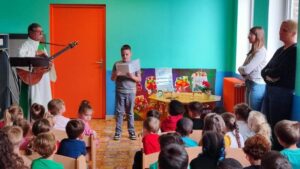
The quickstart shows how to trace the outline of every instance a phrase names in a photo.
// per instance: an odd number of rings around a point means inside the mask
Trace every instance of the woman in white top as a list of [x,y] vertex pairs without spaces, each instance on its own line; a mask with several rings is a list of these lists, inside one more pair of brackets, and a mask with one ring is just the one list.
[[254,110],[260,111],[261,109],[263,98],[265,91],[265,83],[262,77],[261,76],[261,71],[265,66],[267,63],[266,49],[264,45],[264,30],[260,27],[254,27],[250,29],[250,31],[248,37],[249,42],[252,44],[251,50],[248,53],[243,65],[238,68],[238,70],[245,80],[246,86],[246,103]]

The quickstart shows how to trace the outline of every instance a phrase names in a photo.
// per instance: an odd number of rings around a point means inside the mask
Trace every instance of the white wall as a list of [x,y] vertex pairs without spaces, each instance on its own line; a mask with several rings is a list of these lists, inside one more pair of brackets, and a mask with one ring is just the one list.
[[237,28],[237,35],[236,54],[236,73],[238,68],[238,67],[242,65],[246,57],[246,55],[249,51],[250,49],[250,45],[248,40],[248,36],[250,28],[252,27],[253,21],[253,0],[239,0],[238,3],[238,9]]

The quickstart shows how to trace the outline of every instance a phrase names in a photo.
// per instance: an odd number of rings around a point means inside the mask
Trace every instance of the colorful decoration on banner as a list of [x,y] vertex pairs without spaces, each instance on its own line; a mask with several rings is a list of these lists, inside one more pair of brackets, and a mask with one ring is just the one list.
[[150,95],[156,93],[158,89],[157,86],[157,82],[161,82],[164,84],[166,80],[166,77],[172,77],[172,82],[174,89],[178,92],[195,92],[199,91],[208,94],[213,93],[215,84],[216,70],[214,69],[171,69],[171,71],[160,71],[161,76],[156,77],[155,69],[142,69],[142,79],[140,83],[137,83],[137,91],[135,101],[134,114],[135,112],[135,118],[140,120],[144,120],[146,116],[147,111],[154,109],[161,109],[157,111],[162,111],[162,109],[166,109],[166,105],[162,105],[159,103],[153,102],[147,98],[150,96]]
[[192,79],[192,91],[195,92],[200,91],[204,93],[206,93],[212,89],[210,89],[211,85],[208,81],[207,74],[208,73],[201,71],[197,71],[199,72],[196,72],[191,75]]
[[147,91],[149,95],[155,93],[157,90],[156,80],[155,76],[148,76],[147,78],[146,76],[145,84],[145,88]]
[[182,77],[177,77],[175,81],[175,88],[177,92],[189,92],[190,90],[190,83],[188,77],[189,76],[180,76]]
[[140,96],[136,96],[135,101],[134,109],[140,112],[141,111],[143,111],[147,109],[148,107],[148,102],[144,95],[138,95]]

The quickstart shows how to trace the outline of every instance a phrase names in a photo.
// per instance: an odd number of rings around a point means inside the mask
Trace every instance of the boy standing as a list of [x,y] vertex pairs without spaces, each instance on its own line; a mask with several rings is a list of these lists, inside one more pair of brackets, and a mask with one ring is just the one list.
[[116,81],[116,100],[115,104],[116,120],[117,121],[116,126],[114,140],[120,140],[122,130],[123,116],[124,111],[127,114],[128,118],[128,126],[129,138],[132,140],[136,140],[136,138],[134,126],[134,115],[133,110],[136,91],[136,82],[140,82],[141,80],[141,72],[139,71],[132,73],[127,73],[127,75],[121,75],[121,72],[117,71],[116,68],[116,64],[121,63],[130,63],[131,59],[131,47],[127,44],[122,46],[121,50],[121,54],[122,60],[117,62],[114,64],[112,73],[111,80]]

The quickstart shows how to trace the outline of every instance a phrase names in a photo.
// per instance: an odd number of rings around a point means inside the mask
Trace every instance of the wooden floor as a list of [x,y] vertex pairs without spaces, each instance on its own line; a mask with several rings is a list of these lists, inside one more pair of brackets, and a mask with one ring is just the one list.
[[[134,157],[136,151],[140,150],[141,146],[141,142],[140,138],[134,141],[129,139],[127,128],[127,121],[124,121],[122,128],[123,131],[122,136],[120,141],[113,140],[114,133],[115,129],[115,119],[110,120],[91,120],[91,126],[97,133],[100,140],[99,145],[97,149],[97,169],[127,169],[132,168],[133,161]],[[142,121],[135,121],[135,127],[137,135],[142,132]]]

